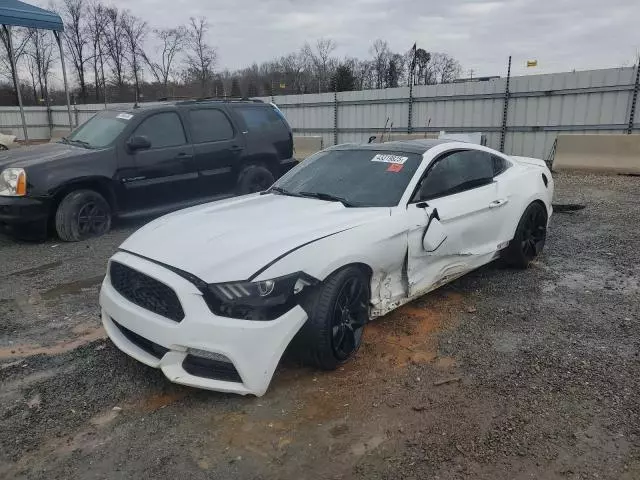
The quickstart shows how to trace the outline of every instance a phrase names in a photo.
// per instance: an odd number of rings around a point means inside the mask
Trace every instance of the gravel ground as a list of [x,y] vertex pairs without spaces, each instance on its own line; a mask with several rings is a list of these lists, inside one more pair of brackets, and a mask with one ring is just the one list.
[[640,247],[640,178],[556,175],[557,202],[586,204],[584,211],[554,215],[544,255],[528,271],[514,271],[491,264],[367,326],[364,345],[355,360],[336,372],[317,372],[284,360],[265,398],[246,398],[170,385],[161,374],[126,357],[105,340],[98,319],[97,295],[107,258],[138,224],[123,225],[106,237],[80,244],[24,244],[0,236],[0,477],[39,479],[94,478],[192,478],[455,479],[459,478],[640,479],[640,265],[637,260]]

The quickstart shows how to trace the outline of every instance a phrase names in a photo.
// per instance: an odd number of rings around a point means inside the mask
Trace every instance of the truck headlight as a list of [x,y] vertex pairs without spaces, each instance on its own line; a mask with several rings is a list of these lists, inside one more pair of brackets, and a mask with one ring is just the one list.
[[208,292],[214,295],[207,295],[207,302],[210,308],[214,313],[228,317],[255,320],[271,320],[278,317],[294,306],[296,302],[295,298],[305,287],[316,284],[318,280],[302,272],[297,272],[292,274],[272,279],[252,282],[250,281],[219,283],[207,285]]
[[0,196],[22,196],[26,195],[26,173],[24,169],[20,168],[6,168],[0,174]]

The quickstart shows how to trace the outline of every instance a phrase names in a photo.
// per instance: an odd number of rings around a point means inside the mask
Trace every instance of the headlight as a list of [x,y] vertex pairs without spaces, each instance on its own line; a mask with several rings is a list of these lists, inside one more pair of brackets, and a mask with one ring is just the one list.
[[26,173],[24,169],[20,168],[7,168],[0,173],[0,196],[22,196],[26,195]]
[[257,320],[270,320],[278,317],[294,306],[296,302],[295,298],[305,287],[315,284],[318,280],[302,272],[267,280],[252,282],[233,282],[212,284],[207,287],[213,298],[210,294],[207,302],[212,311],[217,314],[234,318]]

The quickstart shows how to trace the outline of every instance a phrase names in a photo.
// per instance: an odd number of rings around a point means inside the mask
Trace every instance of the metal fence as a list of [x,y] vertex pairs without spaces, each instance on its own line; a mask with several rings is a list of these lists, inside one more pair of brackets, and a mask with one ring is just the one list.
[[[396,133],[463,132],[483,132],[486,136],[488,145],[498,149],[504,141],[504,151],[510,154],[547,158],[558,133],[637,133],[640,129],[640,118],[635,117],[639,76],[636,67],[514,77],[510,79],[508,91],[506,77],[484,81],[413,87],[411,94],[409,87],[349,92],[262,97],[266,101],[273,101],[281,108],[297,135],[322,135],[325,145],[349,142],[364,142],[372,135],[380,135],[387,123],[387,130]],[[52,130],[67,127],[66,107],[30,107],[25,109],[31,138],[49,138]],[[12,130],[15,135],[20,135],[20,117],[17,107],[0,107],[0,131]],[[75,123],[82,123],[97,111],[104,109],[104,105],[79,105],[74,108]],[[119,104],[109,108],[128,107],[132,104]]]

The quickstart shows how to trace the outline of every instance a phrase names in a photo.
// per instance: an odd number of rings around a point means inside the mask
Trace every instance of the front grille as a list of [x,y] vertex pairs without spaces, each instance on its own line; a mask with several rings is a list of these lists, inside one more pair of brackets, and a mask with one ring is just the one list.
[[230,382],[242,383],[241,377],[235,368],[232,363],[209,359],[188,354],[185,358],[182,365],[183,369],[190,374],[195,376]]
[[125,337],[131,342],[146,352],[160,360],[161,358],[170,350],[145,338],[141,336],[121,325],[111,318],[112,321]]
[[155,279],[117,262],[112,262],[110,269],[111,282],[116,291],[128,300],[141,307],[174,321],[179,322],[184,318],[184,312],[177,296],[171,288]]

